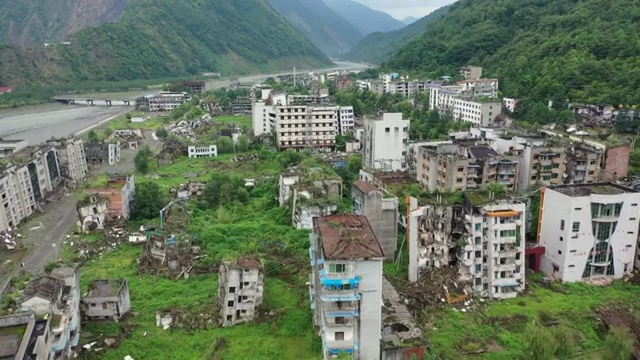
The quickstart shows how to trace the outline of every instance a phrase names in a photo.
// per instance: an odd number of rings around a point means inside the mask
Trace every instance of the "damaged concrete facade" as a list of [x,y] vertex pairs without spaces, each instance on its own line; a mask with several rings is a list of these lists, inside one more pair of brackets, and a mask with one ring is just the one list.
[[51,348],[52,337],[50,326],[51,320],[49,316],[45,319],[39,319],[33,314],[14,315],[0,316],[0,359],[18,359],[49,360],[53,355]]
[[362,180],[358,180],[352,184],[353,213],[357,215],[364,215],[369,222],[375,235],[379,242],[384,252],[386,260],[391,261],[395,260],[395,254],[397,246],[398,199],[385,191],[371,185]]
[[23,293],[18,301],[21,311],[34,313],[36,315],[46,315],[51,317],[51,359],[69,359],[74,357],[75,353],[74,349],[79,345],[80,333],[80,302],[79,273],[77,269],[69,267],[61,267],[53,270],[50,276],[43,276],[29,282]]
[[254,259],[241,258],[234,262],[224,262],[220,265],[219,276],[219,285],[218,296],[221,315],[221,321],[223,326],[230,326],[253,321],[254,316],[256,309],[263,301],[264,284],[264,274],[258,261]]
[[109,200],[108,205],[107,217],[109,220],[119,218],[129,219],[130,215],[130,207],[135,191],[135,175],[128,176],[115,176],[108,180],[106,187],[89,189],[87,190],[87,194],[96,194]]
[[325,216],[333,214],[338,211],[342,195],[342,179],[333,172],[321,167],[316,167],[307,169],[297,168],[293,168],[280,175],[279,186],[279,202],[280,206],[290,205],[292,213],[292,222],[294,227],[298,229],[313,229],[313,217]]
[[310,237],[310,246],[309,250],[312,270],[310,277],[309,288],[312,308],[314,315],[314,323],[322,339],[324,359],[329,359],[342,353],[351,354],[355,360],[375,360],[381,358],[382,298],[382,284],[383,276],[382,269],[384,254],[365,216],[353,215],[334,215],[314,219],[314,230]]
[[85,200],[77,204],[78,224],[78,228],[84,233],[85,233],[95,230],[100,230],[104,229],[107,218],[109,202],[109,199],[97,195],[92,196],[87,196]]
[[120,141],[118,140],[115,142],[103,142],[87,143],[85,147],[86,147],[86,154],[87,162],[94,164],[102,164],[107,163],[110,165],[114,165],[120,161]]
[[82,303],[82,311],[85,318],[91,320],[110,320],[117,321],[131,309],[131,304],[128,284],[127,280],[118,281],[112,280],[96,280],[88,285],[89,292],[83,296]]
[[55,147],[58,157],[61,176],[77,183],[81,182],[86,176],[88,172],[88,169],[84,143],[82,139],[72,138],[68,138],[66,139],[54,139],[46,141],[48,145]]
[[484,189],[491,183],[497,182],[505,186],[506,190],[513,191],[518,190],[518,182],[519,162],[517,157],[501,155],[487,145],[468,143],[457,143],[449,144],[443,143],[434,145],[422,146],[418,148],[417,171],[418,180],[422,185],[430,190],[439,190],[449,192],[454,192],[458,190],[475,189]]
[[524,290],[525,212],[525,204],[511,200],[501,200],[493,198],[493,194],[471,192],[467,193],[462,204],[453,204],[442,199],[442,195],[436,195],[436,200],[420,207],[418,199],[410,198],[407,235],[409,252],[409,280],[414,282],[427,272],[452,266],[457,269],[459,288],[464,288],[465,294],[497,299],[512,298]]

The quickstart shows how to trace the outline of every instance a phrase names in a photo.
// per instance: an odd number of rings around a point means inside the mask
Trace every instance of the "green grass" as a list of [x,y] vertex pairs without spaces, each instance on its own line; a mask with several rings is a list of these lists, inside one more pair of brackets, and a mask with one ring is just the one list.
[[[126,340],[118,349],[109,350],[104,354],[103,359],[121,359],[127,355],[137,358],[170,359],[204,359],[214,339],[221,337],[226,339],[227,345],[215,355],[222,359],[321,359],[316,347],[308,301],[304,301],[307,289],[303,286],[295,286],[276,278],[266,278],[264,303],[280,315],[276,320],[256,325],[250,324],[227,328],[219,328],[189,332],[181,330],[164,330],[155,326],[155,311],[172,307],[186,310],[190,307],[212,304],[216,301],[218,281],[216,274],[191,276],[188,280],[181,279],[176,281],[150,275],[138,275],[135,261],[143,248],[123,244],[120,248],[93,261],[81,269],[81,285],[84,291],[88,283],[95,279],[110,278],[128,278],[132,303],[132,310],[136,315],[133,321],[137,326],[131,338]],[[95,334],[100,332],[112,337],[118,330],[117,326],[98,326],[90,324],[83,329]]]
[[110,133],[116,130],[129,129],[152,130],[156,130],[167,125],[166,120],[157,116],[153,115],[146,121],[141,123],[133,123],[125,117],[127,115],[122,115],[106,122],[102,128],[101,126],[101,131],[96,131],[98,134],[100,140],[104,140],[107,138],[106,131]]
[[579,345],[581,351],[592,352],[603,347],[603,342],[598,333],[599,322],[590,315],[601,306],[623,304],[623,309],[640,309],[640,286],[618,282],[613,285],[608,287],[595,287],[583,284],[553,284],[558,291],[551,290],[536,284],[529,285],[531,293],[514,299],[488,302],[480,305],[479,309],[465,313],[455,310],[450,307],[440,306],[426,310],[424,315],[427,320],[426,335],[435,353],[446,358],[454,358],[460,355],[456,347],[468,342],[472,339],[484,342],[491,339],[503,347],[502,351],[482,354],[482,358],[494,360],[503,359],[514,359],[522,355],[522,340],[526,323],[542,323],[541,317],[555,320],[581,334]]
[[247,115],[233,116],[235,115],[226,115],[222,116],[218,116],[213,118],[213,123],[233,123],[241,127],[245,126],[249,129],[253,128],[252,127],[252,117]]

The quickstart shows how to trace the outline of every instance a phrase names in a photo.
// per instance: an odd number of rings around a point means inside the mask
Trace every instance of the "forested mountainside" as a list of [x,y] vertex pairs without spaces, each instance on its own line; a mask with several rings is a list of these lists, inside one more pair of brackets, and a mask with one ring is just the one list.
[[311,43],[281,16],[264,0],[129,0],[125,13],[118,21],[82,30],[71,35],[71,45],[59,45],[36,51],[4,45],[0,47],[0,84],[23,85],[33,83],[56,83],[93,80],[106,80],[110,81],[140,79],[148,79],[197,74],[204,72],[240,73],[254,71],[280,70],[294,66],[305,67],[331,65],[330,59]]
[[448,13],[450,6],[445,6],[424,17],[417,21],[398,30],[384,33],[380,32],[374,33],[369,35],[356,44],[348,53],[344,55],[345,59],[356,61],[362,61],[376,64],[380,64],[388,59],[403,46],[422,34],[432,22],[438,20]]
[[384,12],[373,9],[355,1],[349,0],[322,0],[325,4],[331,8],[341,16],[352,24],[364,35],[368,35],[375,32],[386,32],[401,29],[406,25],[401,21]]
[[484,77],[498,77],[501,81],[500,88],[506,96],[541,101],[553,100],[557,105],[568,101],[602,102],[617,104],[640,104],[640,3],[635,0],[462,0],[452,6],[451,12],[442,19],[431,24],[421,36],[405,46],[383,66],[388,69],[406,70],[432,77],[457,73],[457,67],[469,64],[485,67]]
[[270,4],[279,12],[294,26],[304,34],[310,41],[327,54],[332,56],[345,51],[349,49],[365,36],[354,26],[330,8],[321,0],[269,0]]
[[105,23],[117,21],[124,13],[128,0],[14,0],[0,2],[0,43],[11,43],[21,47],[38,48],[43,47],[45,43],[59,42],[78,30],[91,27],[95,27]]

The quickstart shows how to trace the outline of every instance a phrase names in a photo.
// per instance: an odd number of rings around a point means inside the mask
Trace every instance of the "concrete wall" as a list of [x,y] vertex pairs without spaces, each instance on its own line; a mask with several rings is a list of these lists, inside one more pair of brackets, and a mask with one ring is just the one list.
[[408,153],[409,128],[410,124],[409,120],[404,120],[401,113],[386,113],[382,115],[382,119],[371,119],[365,118],[364,124],[363,155],[363,164],[366,168],[380,170],[389,170],[394,171],[401,170],[405,170],[407,166],[406,157]]
[[380,348],[382,317],[381,313],[382,303],[382,259],[378,260],[366,261],[356,261],[354,270],[356,275],[361,277],[361,279],[358,290],[361,295],[360,305],[359,344],[360,359],[370,359],[374,360],[380,358]]
[[385,260],[392,261],[395,259],[395,252],[397,248],[397,220],[398,214],[397,210],[398,204],[398,199],[394,197],[385,199],[382,191],[376,191],[365,194],[354,186],[352,189],[352,198],[356,199],[360,205],[360,209],[359,213],[365,216],[371,225],[372,229],[382,248],[385,255]]

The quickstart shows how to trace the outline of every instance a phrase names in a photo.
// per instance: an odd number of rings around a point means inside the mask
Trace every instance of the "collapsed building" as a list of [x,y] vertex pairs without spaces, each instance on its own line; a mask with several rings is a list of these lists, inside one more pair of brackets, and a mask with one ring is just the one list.
[[221,321],[223,326],[230,326],[252,321],[257,307],[263,302],[264,280],[264,273],[259,263],[256,259],[246,258],[240,258],[233,262],[224,262],[220,265],[219,272],[219,285],[218,296],[221,315]]
[[78,221],[78,228],[81,232],[86,233],[91,231],[104,229],[108,213],[109,199],[99,195],[89,196],[87,195],[81,200],[77,204],[76,208],[79,220]]
[[85,145],[86,151],[86,158],[88,163],[95,164],[103,164],[107,163],[110,165],[114,165],[120,161],[121,154],[120,147],[120,141],[116,140],[115,142],[100,142],[88,143]]
[[86,193],[90,195],[98,195],[104,198],[108,199],[107,214],[107,220],[118,219],[129,219],[131,212],[131,204],[135,190],[135,174],[129,176],[125,175],[114,175],[107,181],[106,186],[91,189],[87,189]]
[[131,309],[131,305],[128,282],[127,280],[118,281],[114,280],[95,280],[88,285],[88,293],[84,294],[82,301],[82,312],[84,317],[90,320],[109,320],[118,321]]
[[[491,192],[469,192],[459,198],[455,195],[435,195],[430,198],[421,199],[411,198],[408,207],[408,219],[407,234],[409,254],[409,280],[415,282],[427,274],[442,269],[451,268],[456,269],[458,293],[462,298],[472,295],[490,298],[512,298],[524,290],[525,284],[524,274],[525,270],[524,261],[525,243],[524,239],[525,219],[525,204]],[[447,291],[447,300],[451,301],[457,298]]]
[[290,205],[292,210],[292,221],[295,228],[300,229],[313,229],[313,217],[327,216],[337,212],[341,203],[342,193],[342,179],[331,169],[323,166],[311,167],[306,167],[299,166],[290,169],[280,175],[279,186],[279,206]]

